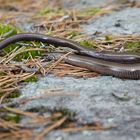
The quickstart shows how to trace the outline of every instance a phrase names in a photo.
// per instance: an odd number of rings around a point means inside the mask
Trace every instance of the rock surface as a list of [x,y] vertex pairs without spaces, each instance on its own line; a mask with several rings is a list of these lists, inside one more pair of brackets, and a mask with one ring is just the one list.
[[78,9],[90,7],[100,7],[105,6],[111,3],[115,2],[115,0],[66,0],[68,1],[64,0],[61,0],[60,3],[60,5],[64,8],[78,8]]
[[110,5],[119,4],[127,4],[129,2],[133,2],[140,3],[140,0],[60,0],[59,3],[62,8],[70,8],[68,9],[73,8],[74,10],[74,8],[78,9],[76,8],[80,9],[92,7],[102,7]]
[[[90,140],[94,137],[99,140],[104,138],[106,140],[111,139],[115,139],[115,140],[119,139],[138,138],[140,135],[139,130],[140,132],[140,126],[139,128],[140,123],[139,118],[140,120],[140,91],[139,93],[140,80],[134,81],[136,80],[123,80],[115,78],[108,76],[100,76],[95,78],[81,79],[77,79],[70,77],[64,77],[62,78],[51,75],[46,77],[42,78],[36,83],[32,83],[26,86],[22,91],[22,96],[19,98],[25,98],[45,96],[47,94],[52,94],[48,91],[54,90],[52,91],[61,91],[61,96],[55,92],[57,96],[52,96],[28,102],[28,103],[20,107],[23,109],[39,108],[46,107],[50,109],[63,108],[68,109],[73,112],[76,112],[76,118],[81,122],[90,123],[88,122],[93,122],[94,119],[99,121],[106,125],[114,125],[118,127],[113,130],[109,130],[105,131],[97,132],[88,131],[74,134],[73,135],[67,134],[60,132],[54,132],[53,135],[48,135],[47,139],[54,139],[59,136],[66,139],[67,135],[69,140],[73,139],[82,139],[82,140],[86,139]],[[71,94],[73,96],[67,96]]]
[[136,34],[140,34],[140,9],[138,8],[127,8],[120,11],[114,12],[113,12],[109,14],[103,16],[93,20],[94,21],[90,21],[88,25],[83,26],[84,32],[85,33],[91,35],[93,35],[97,33],[98,31],[98,35],[108,34],[115,35],[120,35],[124,34],[129,35]]

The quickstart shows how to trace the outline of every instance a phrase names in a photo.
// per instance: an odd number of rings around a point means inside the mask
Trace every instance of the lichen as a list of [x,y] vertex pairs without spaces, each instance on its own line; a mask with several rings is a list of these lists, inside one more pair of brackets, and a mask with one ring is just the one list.
[[85,16],[83,17],[88,16],[92,16],[102,11],[102,9],[100,8],[88,8],[84,10],[83,9],[80,13],[80,16]]
[[16,90],[12,92],[9,96],[9,98],[16,98],[20,96],[20,92]]
[[39,76],[35,75],[31,77],[26,79],[26,80],[23,81],[27,83],[30,82],[37,82],[38,81],[38,77]]
[[7,113],[7,114],[4,119],[8,121],[14,122],[15,123],[19,123],[21,119],[21,116],[17,114],[11,113]]
[[17,34],[18,30],[18,29],[11,25],[5,24],[0,24],[0,36],[6,38],[4,37],[8,37],[12,35]]
[[127,41],[124,45],[126,49],[136,49],[140,48],[140,41],[136,41],[130,42]]
[[36,15],[41,16],[47,16],[45,15],[49,16],[53,16],[58,15],[56,16],[60,15],[64,15],[64,11],[60,8],[51,8],[47,7],[43,9]]
[[69,37],[69,39],[71,39],[81,34],[79,33],[81,32],[74,31],[72,31],[67,34]]
[[86,41],[81,41],[80,44],[81,45],[85,47],[92,48],[96,48],[96,44],[92,41],[90,40],[84,40]]

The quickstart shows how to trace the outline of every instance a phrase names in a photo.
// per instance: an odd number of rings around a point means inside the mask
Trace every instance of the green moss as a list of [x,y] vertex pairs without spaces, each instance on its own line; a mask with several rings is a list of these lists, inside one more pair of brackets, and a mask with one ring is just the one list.
[[68,35],[70,38],[71,39],[79,35],[80,35],[80,33],[76,31],[70,31],[72,32],[68,33]]
[[38,16],[43,16],[46,15],[44,16],[48,15],[49,16],[62,15],[64,14],[64,11],[60,8],[51,8],[47,7],[45,8],[38,13]]
[[[4,99],[2,102],[3,103],[7,103],[11,101],[11,98],[16,98],[20,96],[20,93],[16,90],[11,93],[5,98]],[[5,93],[0,91],[0,99]]]
[[0,88],[0,98],[4,95],[4,91],[3,93],[1,86]]
[[10,121],[16,123],[20,122],[21,118],[21,116],[13,113],[9,113],[5,116],[5,120]]
[[23,81],[25,82],[37,82],[38,80],[38,76],[35,75],[31,77],[26,79],[26,80]]
[[[4,38],[17,34],[19,31],[20,33],[20,31],[11,25],[4,24],[0,24],[0,36],[2,36]],[[29,58],[30,54],[32,54],[30,55],[34,58],[37,56],[39,56],[43,53],[40,51],[30,51],[30,53],[29,55],[29,52],[23,52],[23,53],[16,56],[15,59],[16,60],[20,61],[20,60]],[[15,44],[10,44],[10,45],[3,49],[3,50],[6,54],[9,53],[17,47],[21,47],[21,45]],[[40,45],[40,43],[38,42],[34,42],[35,44]],[[28,50],[29,49],[33,47],[27,46]]]
[[[42,51],[35,50],[31,50],[31,51],[26,52],[28,51],[26,51],[16,55],[14,59],[16,61],[21,61],[23,59],[27,59],[31,56],[33,58],[37,58],[35,57],[42,56],[44,54],[42,49]],[[21,47],[20,46],[16,44],[13,44],[8,47],[4,49],[4,51],[6,54],[11,52],[11,51],[17,47]],[[25,48],[29,49],[32,49],[32,46],[28,46]]]
[[40,51],[33,50],[35,51],[24,52],[20,54],[17,55],[14,59],[14,60],[19,61],[23,60],[21,59],[26,59],[30,58],[30,56],[33,58],[35,58],[39,56],[42,56],[44,54]]
[[[14,91],[11,93],[10,94],[7,98],[16,98],[20,96],[20,92],[19,92],[15,90],[16,91]],[[1,98],[4,94],[5,93],[0,92],[0,96]]]
[[8,98],[16,98],[20,96],[20,92],[16,91],[15,91],[11,93]]
[[20,45],[14,44],[12,44],[10,45],[3,49],[3,50],[5,53],[9,53],[14,49]]
[[[6,38],[13,35],[18,34],[16,33],[20,31],[11,25],[5,24],[0,24],[0,35],[2,38]],[[18,46],[16,45],[9,45],[11,46],[4,48],[6,49],[2,49],[6,52],[9,52],[15,48],[16,47]]]
[[[66,108],[56,108],[52,110],[49,110],[53,113],[61,113],[63,115],[61,117],[67,116],[69,120],[70,119],[74,119],[75,115],[76,115],[75,112],[73,112]],[[58,118],[57,117],[57,119],[58,119]]]
[[90,48],[96,48],[96,45],[92,42],[94,41],[87,40],[89,41],[85,40],[87,41],[82,41],[81,40],[80,45]]
[[17,29],[11,25],[5,24],[0,24],[0,36],[4,37],[8,37],[12,35],[17,34],[18,30],[19,29]]
[[100,8],[87,8],[89,9],[82,10],[80,14],[80,16],[92,16],[102,11],[101,10]]
[[112,36],[108,35],[106,35],[105,38],[106,41],[111,41],[113,39]]
[[135,41],[137,42],[126,42],[124,45],[126,49],[136,49],[140,48],[140,41]]
[[4,72],[0,72],[0,76],[2,76],[6,75]]

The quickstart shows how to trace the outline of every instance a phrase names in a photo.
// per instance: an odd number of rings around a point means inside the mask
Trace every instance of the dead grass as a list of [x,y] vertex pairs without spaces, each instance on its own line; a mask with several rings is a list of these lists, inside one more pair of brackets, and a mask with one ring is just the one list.
[[[36,113],[27,112],[16,109],[5,107],[5,110],[14,113],[31,118],[29,122],[26,125],[14,123],[13,122],[5,121],[4,119],[0,119],[0,130],[1,128],[0,135],[0,139],[13,139],[15,140],[20,138],[21,139],[31,139],[40,140],[44,138],[50,131],[58,129],[61,131],[68,132],[75,132],[85,130],[94,130],[98,131],[105,130],[113,128],[112,126],[106,127],[105,127],[101,124],[98,122],[94,122],[93,124],[87,125],[89,124],[78,126],[77,128],[76,124],[74,128],[70,120],[70,118],[67,116],[63,116],[63,114],[61,113],[54,113],[50,116],[48,117],[42,116],[44,115],[39,115]],[[36,128],[39,128],[40,126],[44,127],[40,132],[34,133],[33,134],[33,130]]]

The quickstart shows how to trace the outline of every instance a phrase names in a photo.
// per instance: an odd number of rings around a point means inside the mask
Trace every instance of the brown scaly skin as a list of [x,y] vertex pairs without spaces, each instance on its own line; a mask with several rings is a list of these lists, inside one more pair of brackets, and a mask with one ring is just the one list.
[[[138,79],[136,80],[140,79],[140,64],[121,64],[114,62],[110,62],[99,59],[93,58],[86,56],[79,55],[75,54],[70,54],[63,59],[66,63],[81,67],[86,68],[92,71],[94,71],[101,74],[113,76],[121,78],[130,79]],[[64,53],[50,53],[48,54],[47,54],[46,58],[50,60],[56,60],[60,58],[60,57],[64,55]]]
[[[67,63],[86,68],[106,75],[111,75],[122,78],[135,79],[140,79],[140,57],[139,55],[127,54],[118,54],[120,53],[115,54],[106,52],[100,52],[96,51],[93,49],[86,48],[82,46],[77,43],[70,40],[55,37],[51,37],[51,36],[32,33],[21,33],[23,34],[18,34],[10,37],[0,42],[0,50],[6,48],[9,44],[14,43],[20,41],[41,41],[41,42],[50,44],[56,46],[68,47],[77,51],[79,55],[70,55],[65,58],[65,60]],[[55,54],[57,58],[61,55],[59,54]],[[81,56],[84,55],[86,56]]]
[[8,46],[9,44],[14,43],[20,41],[41,41],[41,42],[50,44],[56,46],[67,47],[75,50],[79,53],[77,54],[88,56],[95,58],[96,58],[109,61],[121,63],[140,63],[140,57],[139,55],[131,54],[110,53],[108,52],[100,52],[93,49],[84,47],[77,43],[73,41],[66,39],[59,38],[46,35],[39,34],[33,33],[22,33],[20,34],[14,35],[0,42],[0,50]]

